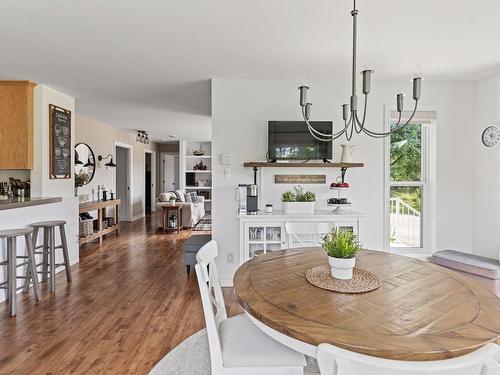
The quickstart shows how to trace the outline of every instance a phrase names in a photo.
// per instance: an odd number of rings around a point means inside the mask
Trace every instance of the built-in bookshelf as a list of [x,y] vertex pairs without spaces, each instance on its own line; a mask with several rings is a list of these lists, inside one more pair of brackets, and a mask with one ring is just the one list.
[[183,141],[181,144],[181,148],[183,177],[182,186],[186,191],[196,191],[200,195],[205,197],[205,211],[211,211],[212,193],[212,150],[210,141]]

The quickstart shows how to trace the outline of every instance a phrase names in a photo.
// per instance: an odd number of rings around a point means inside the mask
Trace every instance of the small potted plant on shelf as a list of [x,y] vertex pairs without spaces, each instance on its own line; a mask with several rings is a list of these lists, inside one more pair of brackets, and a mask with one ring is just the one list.
[[348,280],[352,278],[353,273],[353,269],[355,265],[355,257],[361,246],[360,245],[355,234],[351,230],[343,229],[333,228],[324,238],[322,246],[327,253],[332,277],[344,280]]
[[172,196],[169,197],[169,201],[172,206],[174,206],[176,202],[176,197],[172,195]]
[[309,191],[305,191],[299,186],[294,188],[295,192],[287,191],[282,194],[283,209],[285,214],[313,214],[314,212],[316,197],[315,193]]
[[84,173],[78,173],[80,174],[75,174],[74,184],[75,186],[75,197],[78,196],[78,188],[83,186],[88,183],[89,178],[88,174]]

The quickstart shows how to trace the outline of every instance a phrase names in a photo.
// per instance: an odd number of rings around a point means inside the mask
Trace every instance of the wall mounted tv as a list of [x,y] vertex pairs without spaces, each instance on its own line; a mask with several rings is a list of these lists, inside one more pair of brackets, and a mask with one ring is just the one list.
[[[323,142],[316,139],[310,134],[306,123],[302,121],[268,121],[268,159],[273,161],[278,160],[319,160],[332,159],[332,142]],[[333,123],[329,121],[315,121],[310,124],[321,133],[332,134],[333,128]]]

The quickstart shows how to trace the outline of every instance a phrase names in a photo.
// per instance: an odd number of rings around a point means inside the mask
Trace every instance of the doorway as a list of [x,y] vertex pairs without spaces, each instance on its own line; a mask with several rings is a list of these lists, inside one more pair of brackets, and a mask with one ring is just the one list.
[[174,191],[179,189],[179,155],[176,153],[160,153],[160,160],[161,166],[160,170],[161,184],[161,188],[162,192]]
[[144,202],[143,202],[145,214],[155,211],[156,193],[156,152],[149,150],[144,150]]
[[116,179],[115,183],[116,189],[116,198],[121,199],[120,220],[125,221],[132,221],[132,206],[131,201],[132,189],[131,185],[132,167],[132,151],[131,146],[122,144],[115,143],[116,161]]
[[151,212],[151,196],[152,196],[151,192],[152,178],[151,159],[151,154],[149,153],[145,153],[145,187],[144,185],[145,196],[144,194],[145,200],[144,204],[145,208],[145,213],[147,214]]

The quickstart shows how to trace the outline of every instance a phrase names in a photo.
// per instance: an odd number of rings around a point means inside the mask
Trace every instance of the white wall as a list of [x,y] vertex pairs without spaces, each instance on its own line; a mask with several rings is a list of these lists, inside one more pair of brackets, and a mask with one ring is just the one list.
[[498,258],[500,249],[500,145],[489,149],[481,143],[481,135],[484,129],[491,124],[500,127],[500,73],[477,82],[476,100],[477,115],[475,123],[470,126],[474,128],[474,136],[471,141],[475,151],[473,178],[470,182],[474,187],[473,210],[474,214],[473,227],[473,246],[474,252],[491,258]]
[[[132,215],[134,219],[142,217],[144,213],[144,187],[145,165],[145,150],[156,151],[156,144],[152,143],[148,145],[136,142],[136,133],[123,131],[85,116],[79,115],[77,117],[76,143],[82,142],[88,144],[92,149],[96,158],[100,155],[107,156],[105,155],[112,154],[116,162],[115,147],[115,141],[132,146],[132,163],[133,167],[132,190]],[[87,185],[79,189],[79,194],[91,194],[92,187],[97,193],[97,185],[104,185],[116,191],[115,176],[116,171],[111,168],[106,169],[104,165],[108,160],[100,162],[96,160],[96,171],[93,180]]]
[[[234,190],[238,183],[251,183],[253,170],[241,167],[244,161],[264,160],[267,147],[267,121],[272,120],[296,120],[301,118],[298,103],[297,81],[222,80],[216,79],[212,83],[212,131],[214,204],[213,209],[213,236],[220,244],[219,266],[222,279],[230,280],[238,264],[239,233],[234,196]],[[467,181],[472,177],[473,149],[470,138],[474,131],[471,125],[474,121],[474,85],[465,83],[436,83],[424,81],[421,104],[438,107],[437,154],[437,201],[438,249],[453,248],[470,251],[472,246],[472,187]],[[383,248],[383,167],[384,141],[359,135],[351,141],[357,146],[354,156],[354,161],[364,162],[366,167],[348,170],[347,178],[352,187],[350,194],[354,209],[367,214],[361,223],[362,240],[367,248],[379,249]],[[311,83],[310,98],[313,103],[313,120],[332,120],[340,125],[341,115],[340,104],[347,102],[350,89],[346,83],[320,81]],[[384,123],[384,104],[393,104],[395,91],[400,82],[374,82],[369,104],[367,122],[372,130],[382,130]],[[339,174],[340,170],[307,168],[290,170],[270,169],[264,171],[266,201],[259,204],[272,203],[280,208],[279,195],[291,185],[273,185],[272,176],[279,173],[306,174],[327,174],[329,183]],[[219,154],[228,152],[232,155],[231,177],[224,178],[224,167],[219,162]],[[306,186],[316,192],[321,206],[329,195],[327,186]],[[235,252],[235,264],[226,263],[226,252]],[[339,159],[341,140],[334,145],[335,159]],[[406,97],[407,107],[411,106],[411,94]],[[409,83],[405,91],[410,93]]]
[[[68,198],[74,196],[74,175],[72,174],[70,179],[49,179],[50,166],[49,151],[49,135],[50,131],[49,122],[49,103],[71,111],[71,142],[70,149],[74,151],[75,139],[75,99],[64,94],[45,85],[39,84],[34,89],[35,96],[34,103],[35,108],[34,113],[34,166],[31,172],[31,195],[35,197],[37,196],[52,197],[59,196]],[[73,169],[74,158],[71,158],[71,165]]]

